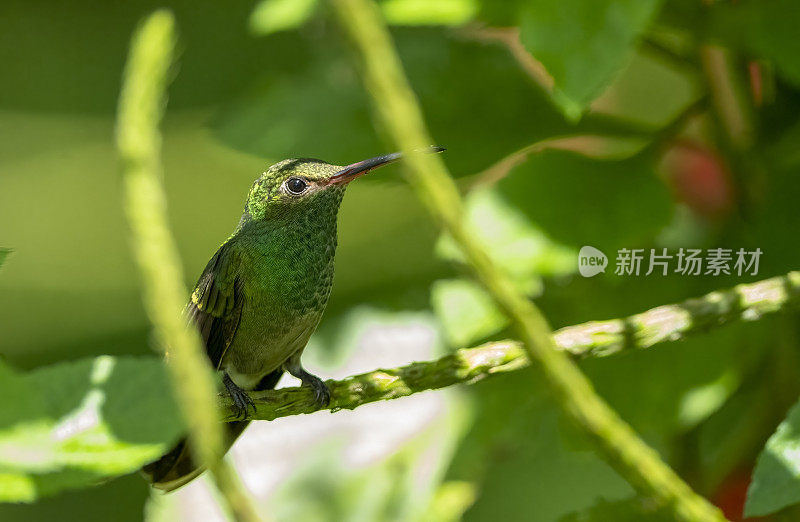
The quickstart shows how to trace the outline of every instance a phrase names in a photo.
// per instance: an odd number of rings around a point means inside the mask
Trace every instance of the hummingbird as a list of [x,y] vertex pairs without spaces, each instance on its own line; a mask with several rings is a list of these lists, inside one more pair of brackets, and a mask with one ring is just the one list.
[[[302,385],[311,389],[317,406],[326,406],[330,400],[330,390],[321,379],[305,370],[301,363],[303,350],[322,317],[332,288],[337,237],[337,214],[348,183],[374,169],[399,160],[403,153],[393,153],[375,157],[345,166],[336,166],[320,160],[305,158],[283,160],[269,167],[251,186],[238,226],[211,258],[197,281],[185,311],[188,321],[198,329],[211,364],[219,373],[225,389],[231,397],[237,420],[225,424],[226,452],[248,425],[248,410],[255,407],[248,391],[273,390],[284,372],[300,379]],[[189,482],[204,471],[193,462],[187,439],[183,438],[166,454],[142,468],[142,473],[155,488],[170,492]],[[442,152],[442,147],[430,147],[426,152]]]

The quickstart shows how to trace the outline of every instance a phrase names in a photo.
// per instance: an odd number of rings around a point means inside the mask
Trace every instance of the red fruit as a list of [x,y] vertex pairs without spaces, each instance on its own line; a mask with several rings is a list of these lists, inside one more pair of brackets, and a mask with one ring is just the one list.
[[684,203],[698,215],[712,221],[718,221],[726,217],[733,208],[734,198],[730,172],[720,157],[712,151],[698,144],[688,143],[676,143],[662,157],[662,167],[673,189],[676,199]]
[[713,503],[722,510],[726,518],[732,522],[736,522],[745,520],[749,522],[765,521],[769,519],[765,517],[755,517],[743,518],[743,514],[747,491],[751,482],[752,470],[739,470],[733,472],[725,479],[712,498]]

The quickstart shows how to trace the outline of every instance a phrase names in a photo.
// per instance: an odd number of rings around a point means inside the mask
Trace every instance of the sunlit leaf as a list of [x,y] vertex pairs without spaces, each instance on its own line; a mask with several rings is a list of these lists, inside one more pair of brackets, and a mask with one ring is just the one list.
[[569,118],[578,118],[586,106],[603,91],[630,57],[637,38],[658,11],[661,0],[581,0],[566,2],[559,0],[534,0],[521,4],[519,16],[521,42],[544,65],[554,82],[553,98]]
[[131,472],[158,457],[183,431],[181,416],[173,400],[163,362],[156,358],[141,358],[104,356],[71,363],[64,363],[35,370],[27,374],[18,373],[0,365],[0,392],[20,399],[2,401],[0,408],[0,501],[27,502],[62,490],[90,485],[101,479]]
[[250,17],[249,24],[251,29],[255,34],[264,35],[276,32],[295,28],[304,23],[313,13],[317,5],[317,0],[262,0],[255,8]]
[[[493,188],[480,187],[471,191],[466,197],[466,223],[471,233],[494,261],[510,275],[520,289],[531,297],[541,292],[541,277],[564,275],[574,272],[576,267],[576,251],[552,241],[542,231],[523,211],[511,204],[500,192]],[[447,259],[460,261],[464,258],[449,236],[442,236],[437,246],[438,253]]]
[[[522,212],[513,206],[496,190],[490,187],[480,187],[471,191],[466,198],[466,224],[471,234],[485,249],[494,262],[511,277],[517,288],[531,298],[542,292],[542,277],[564,275],[575,272],[577,255],[575,251],[552,241]],[[509,323],[483,288],[470,281],[459,279],[437,281],[431,289],[431,302],[449,343],[457,347],[467,346],[500,331]],[[437,245],[437,253],[448,260],[463,262],[463,254],[448,235],[442,235]]]
[[728,371],[723,373],[715,380],[693,388],[689,390],[683,395],[677,417],[677,421],[681,426],[693,427],[719,409],[731,395],[738,385],[740,376]]
[[465,347],[475,342],[499,331],[508,324],[508,320],[495,304],[490,296],[474,282],[461,279],[435,281],[431,290],[431,299],[433,308],[440,321],[450,346]]
[[[645,433],[679,434],[695,428],[721,408],[740,387],[748,367],[757,358],[760,335],[770,329],[751,325],[734,325],[671,345],[667,350],[642,350],[625,357],[587,360],[582,363],[582,367],[605,399],[637,429]],[[637,290],[617,286],[619,301]],[[638,284],[641,293],[645,293],[650,289]],[[637,394],[630,394],[630,389],[637,389]],[[596,278],[589,280],[598,284]]]
[[787,416],[767,442],[759,457],[747,495],[747,501],[745,507],[745,516],[749,517],[766,515],[800,502],[800,402],[789,411]]
[[459,25],[470,21],[477,12],[477,0],[387,0],[379,4],[388,23],[402,25]]
[[430,510],[431,519],[440,522],[454,522],[462,520],[465,512],[474,502],[477,495],[477,488],[475,484],[464,481],[451,481],[443,482],[436,492],[431,505]]

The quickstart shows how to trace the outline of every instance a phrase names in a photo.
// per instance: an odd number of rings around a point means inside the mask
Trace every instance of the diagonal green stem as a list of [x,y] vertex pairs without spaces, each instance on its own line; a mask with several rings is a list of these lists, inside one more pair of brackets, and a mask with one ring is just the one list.
[[233,470],[222,458],[222,432],[218,410],[214,407],[216,388],[214,379],[197,332],[187,327],[179,312],[188,301],[179,257],[167,222],[166,199],[161,182],[160,148],[161,138],[158,128],[166,103],[165,94],[175,41],[173,16],[167,11],[155,11],[137,30],[132,41],[119,102],[117,129],[117,145],[122,161],[125,185],[125,207],[132,232],[133,249],[142,275],[144,304],[162,347],[169,347],[168,364],[178,402],[186,419],[197,460],[207,467],[230,510],[238,521],[257,522],[259,518],[241,487]]
[[439,157],[409,152],[433,143],[426,129],[419,106],[406,78],[385,24],[376,5],[368,0],[333,0],[333,5],[341,24],[354,43],[363,69],[362,76],[373,100],[378,118],[400,149],[409,153],[406,163],[408,180],[433,216],[460,246],[476,278],[486,289],[517,329],[528,357],[542,368],[544,377],[559,406],[588,434],[611,465],[643,495],[671,509],[677,519],[689,521],[725,520],[721,512],[685,484],[594,391],[592,385],[568,357],[557,350],[548,323],[535,305],[517,292],[503,272],[499,271],[463,225],[463,207],[456,185]]

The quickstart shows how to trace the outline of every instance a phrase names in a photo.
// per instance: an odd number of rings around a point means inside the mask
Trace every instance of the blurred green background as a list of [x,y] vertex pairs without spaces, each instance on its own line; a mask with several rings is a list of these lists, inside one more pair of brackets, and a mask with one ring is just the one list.
[[[554,327],[621,316],[795,269],[800,247],[794,236],[800,192],[800,50],[797,46],[800,8],[789,0],[710,2],[682,0],[570,1],[388,0],[381,5],[436,142],[448,148],[444,159],[465,192],[472,229],[525,292],[537,301]],[[121,204],[121,181],[113,144],[114,114],[129,37],[140,19],[158,6],[173,10],[181,34],[164,129],[164,164],[171,222],[190,284],[237,222],[249,185],[271,162],[287,157],[316,157],[341,165],[386,152],[350,52],[325,3],[310,0],[249,2],[70,2],[5,0],[0,9],[0,246],[15,249],[0,271],[0,352],[9,364],[22,370],[93,355],[153,354]],[[242,475],[266,511],[279,520],[623,520],[633,492],[558,414],[530,370],[470,387],[424,394],[410,406],[378,405],[333,422],[328,414],[261,424],[238,444],[233,459],[281,471],[270,478]],[[581,363],[599,391],[690,484],[738,519],[755,458],[800,391],[797,317],[782,315],[716,330],[699,337],[644,352]],[[307,352],[322,375],[337,376],[439,355],[453,349],[508,337],[503,320],[462,272],[456,251],[438,232],[394,166],[352,185],[341,210],[335,285],[327,313]],[[138,476],[125,476],[87,490],[62,493],[31,505],[0,505],[0,520],[142,520],[163,520],[220,518],[205,486],[148,502],[148,488]],[[613,258],[618,248],[760,248],[763,252],[757,276],[614,276],[613,269],[588,280],[576,274],[577,249],[591,244]],[[318,433],[290,455],[250,453],[291,438],[299,429]],[[380,448],[365,458],[343,458],[354,444]],[[411,426],[403,437],[392,437],[392,421]]]

